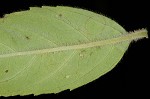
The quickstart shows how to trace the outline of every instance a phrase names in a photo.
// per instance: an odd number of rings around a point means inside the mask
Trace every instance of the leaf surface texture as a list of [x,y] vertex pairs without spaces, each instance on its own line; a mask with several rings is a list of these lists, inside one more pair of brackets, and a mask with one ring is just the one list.
[[[32,7],[28,11],[24,11],[12,13],[7,15],[3,18],[0,19],[0,96],[26,95],[31,94],[37,95],[47,93],[57,93],[64,90],[69,89],[71,90],[81,86],[90,82],[98,78],[112,69],[120,60],[127,49],[131,40],[120,41],[116,42],[114,38],[117,38],[123,35],[127,35],[128,34],[119,24],[112,20],[102,15],[89,11],[81,9],[61,6],[57,7],[49,7],[43,6],[42,8]],[[101,42],[100,47],[92,42]]]

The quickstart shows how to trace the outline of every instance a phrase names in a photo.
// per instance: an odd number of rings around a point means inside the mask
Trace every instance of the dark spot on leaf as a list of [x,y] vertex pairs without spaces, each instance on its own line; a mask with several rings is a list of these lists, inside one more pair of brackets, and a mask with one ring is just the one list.
[[54,52],[51,53],[54,54]]
[[95,47],[98,49],[101,49],[101,47],[99,46]]
[[5,73],[8,73],[8,70],[5,70]]
[[12,38],[13,41],[14,39],[14,37],[10,37]]
[[28,41],[30,39],[29,36],[25,36],[25,37]]
[[85,57],[86,50],[81,50],[81,52],[79,54],[80,57],[83,58]]
[[90,52],[90,57],[93,53],[94,52]]
[[61,17],[62,17],[62,16],[61,12],[58,16]]
[[81,50],[81,53],[87,52],[85,50]]
[[80,43],[82,43],[82,41],[80,40],[77,41]]

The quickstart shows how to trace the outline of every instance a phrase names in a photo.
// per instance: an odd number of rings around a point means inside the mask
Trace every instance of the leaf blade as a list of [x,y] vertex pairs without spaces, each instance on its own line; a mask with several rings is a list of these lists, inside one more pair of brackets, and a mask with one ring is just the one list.
[[45,93],[56,93],[66,89],[71,89],[71,90],[88,83],[98,78],[109,71],[112,70],[122,57],[129,45],[132,40],[139,38],[148,37],[146,30],[137,31],[134,33],[129,34],[118,24],[112,20],[101,15],[85,10],[75,8],[67,7],[46,7],[38,8],[34,7],[27,11],[19,12],[7,15],[4,19],[0,19],[0,84],[0,96],[22,95],[33,94],[37,95]]

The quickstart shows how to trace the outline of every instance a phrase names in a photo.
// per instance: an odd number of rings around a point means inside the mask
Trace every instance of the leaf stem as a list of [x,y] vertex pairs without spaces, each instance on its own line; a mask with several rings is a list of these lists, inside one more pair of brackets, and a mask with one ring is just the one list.
[[143,30],[138,30],[133,32],[129,32],[128,34],[113,38],[104,40],[98,41],[87,43],[77,45],[63,46],[53,48],[45,49],[37,50],[29,51],[19,52],[15,52],[6,54],[2,54],[1,53],[0,58],[11,57],[16,56],[29,55],[38,54],[42,54],[47,53],[60,51],[71,50],[81,49],[94,47],[98,46],[102,46],[111,44],[115,44],[121,42],[128,41],[137,40],[145,37],[148,38],[148,33],[146,29],[141,29]]

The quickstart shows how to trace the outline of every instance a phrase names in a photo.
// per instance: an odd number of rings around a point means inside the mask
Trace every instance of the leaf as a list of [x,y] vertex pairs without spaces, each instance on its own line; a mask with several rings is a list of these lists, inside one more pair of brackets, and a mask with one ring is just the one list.
[[86,84],[98,78],[114,68],[115,66],[120,60],[127,49],[131,41],[140,38],[147,37],[147,31],[144,29],[136,31],[133,33],[129,33],[125,31],[122,27],[112,20],[106,17],[86,10],[68,7],[58,6],[60,7],[47,7],[45,6],[41,8],[31,7],[29,11],[24,11],[12,13],[7,15],[3,18],[0,19],[0,96],[4,96],[25,95],[32,94],[37,95],[47,93],[57,93],[64,90],[68,89],[72,90],[76,88]]

